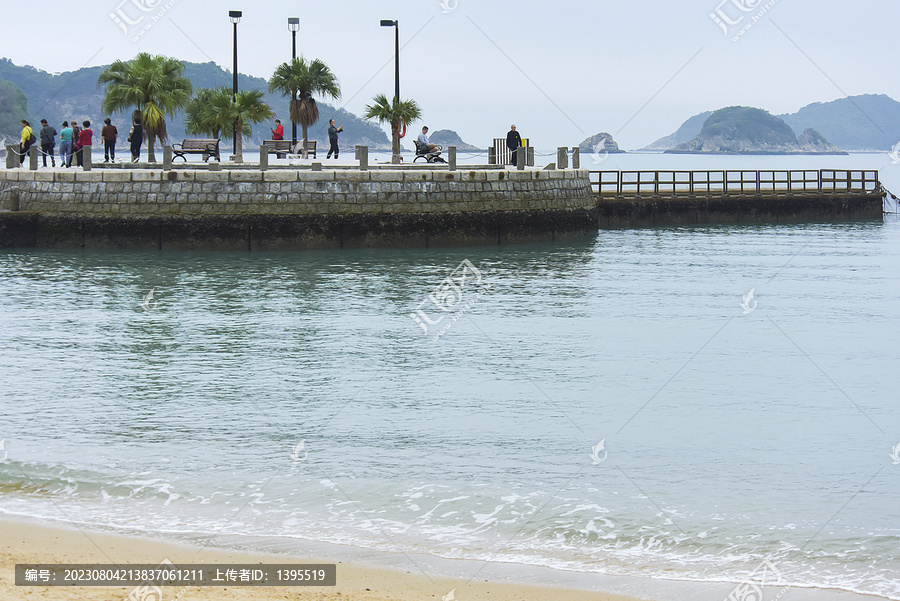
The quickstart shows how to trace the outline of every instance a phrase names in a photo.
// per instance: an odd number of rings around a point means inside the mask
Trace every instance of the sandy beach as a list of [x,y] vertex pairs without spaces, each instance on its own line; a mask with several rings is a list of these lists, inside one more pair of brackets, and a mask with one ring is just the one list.
[[[13,568],[18,563],[160,563],[165,559],[177,563],[316,563],[317,559],[232,552],[89,531],[82,531],[2,518],[0,527],[0,600],[36,599],[59,600],[105,600],[127,598],[132,587],[16,587]],[[337,585],[333,587],[194,587],[183,590],[174,586],[164,590],[164,599],[173,599],[178,595],[186,599],[236,599],[274,600],[292,599],[384,601],[410,599],[440,599],[455,589],[454,598],[461,600],[527,601],[531,600],[604,601],[628,601],[630,597],[557,588],[515,585],[506,583],[429,578],[421,574],[372,568],[339,562],[337,569]]]

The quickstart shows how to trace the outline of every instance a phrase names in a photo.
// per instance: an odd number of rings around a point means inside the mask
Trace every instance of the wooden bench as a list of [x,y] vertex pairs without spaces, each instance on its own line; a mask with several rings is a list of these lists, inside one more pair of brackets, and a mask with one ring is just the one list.
[[220,161],[219,144],[219,139],[186,139],[180,144],[176,143],[172,145],[173,160],[178,157],[182,158],[186,163],[187,160],[186,154],[201,154],[204,161],[208,161],[212,156]]
[[[289,140],[264,140],[263,145],[267,147],[269,154],[275,153],[277,158],[281,159],[287,155],[293,153],[292,146],[292,142]],[[312,158],[316,158],[316,152],[317,140],[307,140],[306,147],[308,155],[312,155]],[[297,143],[299,145],[302,141]]]

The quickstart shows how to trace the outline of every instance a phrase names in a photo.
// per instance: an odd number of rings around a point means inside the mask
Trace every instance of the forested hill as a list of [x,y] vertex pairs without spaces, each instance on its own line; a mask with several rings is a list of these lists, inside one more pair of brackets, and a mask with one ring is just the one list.
[[[0,80],[11,82],[21,90],[27,98],[27,118],[34,124],[44,117],[59,130],[62,120],[101,122],[107,116],[101,112],[102,92],[96,81],[106,66],[90,67],[54,75],[30,66],[17,66],[8,59],[0,59]],[[372,150],[390,149],[390,140],[384,130],[376,124],[370,124],[349,112],[317,99],[320,113],[320,121],[309,129],[309,138],[318,140],[320,147],[327,146],[328,119],[333,117],[344,129],[340,139],[341,146],[347,150],[358,144],[368,145]],[[214,63],[193,63],[185,62],[185,74],[195,89],[232,85],[232,75]],[[266,79],[239,74],[238,81],[239,89],[246,90],[255,89],[264,91],[264,101],[270,105],[285,127],[285,137],[290,138],[291,125],[288,114],[289,98],[277,93],[270,95]],[[262,140],[271,138],[270,130],[275,124],[266,122],[254,126],[252,136],[244,142],[245,148],[257,147]],[[167,126],[171,141],[178,141],[189,136],[185,134],[183,113],[178,113],[174,119],[167,119]],[[10,117],[17,124],[12,132],[2,129],[5,124],[3,111],[16,112],[4,103],[0,107],[0,135],[18,136],[19,113]],[[113,121],[121,130],[130,118],[127,114],[113,114]],[[0,87],[0,99],[5,98],[6,88]],[[298,125],[298,138],[302,132]]]

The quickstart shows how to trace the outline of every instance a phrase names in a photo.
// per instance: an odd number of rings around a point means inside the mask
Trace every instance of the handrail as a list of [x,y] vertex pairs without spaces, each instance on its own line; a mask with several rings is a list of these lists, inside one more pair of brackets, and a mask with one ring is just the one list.
[[766,170],[661,170],[589,171],[592,190],[602,195],[617,196],[672,196],[768,194],[782,194],[790,192],[821,193],[880,193],[879,170],[836,169],[781,170],[770,169]]

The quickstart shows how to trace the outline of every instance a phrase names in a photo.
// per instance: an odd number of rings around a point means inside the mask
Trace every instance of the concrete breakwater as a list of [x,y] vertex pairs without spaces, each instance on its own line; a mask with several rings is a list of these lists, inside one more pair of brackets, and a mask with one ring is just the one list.
[[0,213],[0,246],[69,246],[139,248],[298,249],[361,246],[405,247],[474,244],[492,244],[553,239],[559,236],[596,232],[597,225],[595,202],[587,170],[527,170],[477,169],[453,171],[428,169],[374,170],[225,169],[221,170],[96,169],[91,172],[0,170],[0,197],[7,211]]

